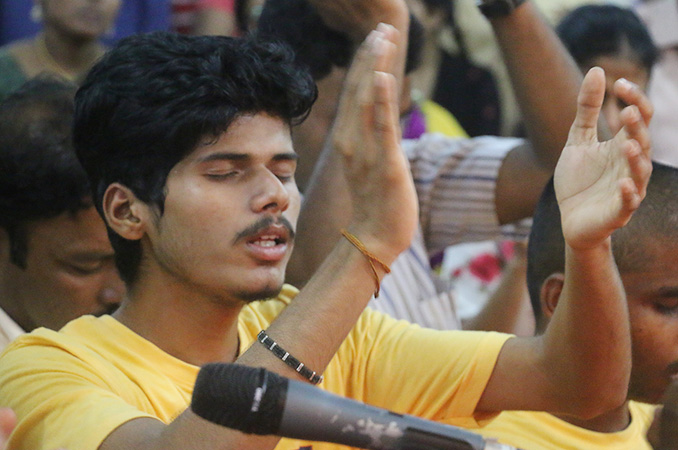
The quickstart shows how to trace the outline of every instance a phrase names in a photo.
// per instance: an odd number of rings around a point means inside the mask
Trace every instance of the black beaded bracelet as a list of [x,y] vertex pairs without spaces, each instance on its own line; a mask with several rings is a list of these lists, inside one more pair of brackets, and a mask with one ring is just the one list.
[[276,356],[301,375],[307,379],[311,383],[316,385],[323,381],[323,376],[318,374],[314,371],[311,370],[281,347],[263,330],[261,330],[256,339]]

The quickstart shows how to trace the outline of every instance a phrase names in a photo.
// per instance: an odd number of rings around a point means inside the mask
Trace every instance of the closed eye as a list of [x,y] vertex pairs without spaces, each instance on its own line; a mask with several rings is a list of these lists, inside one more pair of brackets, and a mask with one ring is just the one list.
[[229,171],[227,172],[207,173],[206,176],[211,179],[218,180],[222,180],[236,177],[240,172],[238,171]]
[[656,310],[661,314],[666,315],[678,315],[678,296],[675,295],[675,293],[669,293],[667,292],[658,299],[654,301],[653,305]]
[[276,176],[280,181],[284,182],[288,182],[293,180],[294,176],[292,175],[287,175],[277,174]]
[[81,264],[69,263],[65,262],[64,264],[67,270],[72,273],[76,275],[82,276],[86,276],[95,274],[102,270],[103,266],[103,262],[99,263],[87,264]]

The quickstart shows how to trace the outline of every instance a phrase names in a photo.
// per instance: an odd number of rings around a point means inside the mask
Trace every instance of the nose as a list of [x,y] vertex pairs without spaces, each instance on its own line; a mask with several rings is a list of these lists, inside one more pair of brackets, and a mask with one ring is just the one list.
[[126,292],[126,288],[117,271],[114,267],[111,267],[106,276],[101,289],[98,294],[97,299],[100,305],[110,308],[117,306],[122,302]]
[[254,212],[280,212],[284,211],[288,208],[290,200],[290,192],[283,182],[273,173],[266,169],[254,180],[255,186],[253,190],[254,194],[251,199],[251,207]]

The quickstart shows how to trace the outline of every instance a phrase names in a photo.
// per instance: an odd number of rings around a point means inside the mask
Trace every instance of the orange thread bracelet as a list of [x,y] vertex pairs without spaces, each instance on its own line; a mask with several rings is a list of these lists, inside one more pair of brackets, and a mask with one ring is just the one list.
[[376,287],[374,294],[375,299],[379,296],[380,288],[380,280],[374,264],[375,262],[388,274],[391,270],[389,266],[381,261],[378,257],[367,250],[367,249],[358,238],[343,228],[340,233],[364,255],[367,257],[370,266],[375,279]]

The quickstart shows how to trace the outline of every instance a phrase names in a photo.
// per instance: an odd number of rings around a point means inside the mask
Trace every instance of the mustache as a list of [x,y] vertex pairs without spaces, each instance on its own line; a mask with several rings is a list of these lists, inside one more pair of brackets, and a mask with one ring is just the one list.
[[234,239],[234,243],[247,238],[260,232],[274,225],[282,225],[288,232],[290,241],[294,240],[295,233],[292,224],[283,216],[277,218],[271,217],[265,217],[259,220],[238,233]]

